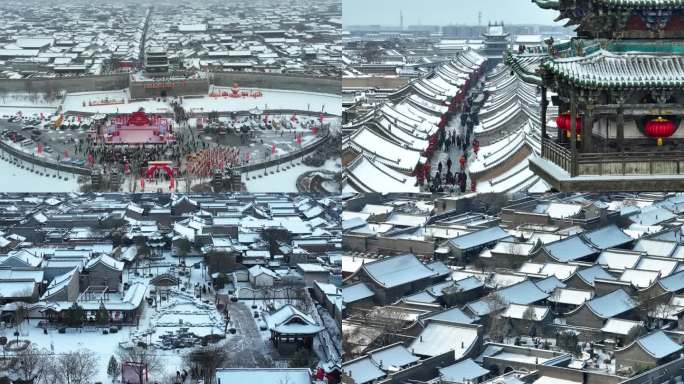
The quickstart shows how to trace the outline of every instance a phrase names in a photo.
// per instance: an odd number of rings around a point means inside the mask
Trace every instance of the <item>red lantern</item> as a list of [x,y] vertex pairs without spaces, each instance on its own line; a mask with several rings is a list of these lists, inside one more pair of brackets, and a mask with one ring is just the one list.
[[663,138],[669,137],[673,134],[675,130],[675,126],[673,121],[666,119],[660,116],[655,119],[648,121],[645,126],[645,132],[648,136],[653,138],[657,138],[657,145],[660,146],[663,144]]
[[556,118],[556,123],[558,128],[565,131],[569,125],[569,113],[561,113],[563,114],[559,114]]
[[[566,132],[566,137],[570,138],[571,130],[571,122],[570,113],[566,112],[558,115],[556,119],[556,123],[558,127]],[[582,128],[582,120],[580,116],[576,116],[576,132],[578,135],[581,134]]]

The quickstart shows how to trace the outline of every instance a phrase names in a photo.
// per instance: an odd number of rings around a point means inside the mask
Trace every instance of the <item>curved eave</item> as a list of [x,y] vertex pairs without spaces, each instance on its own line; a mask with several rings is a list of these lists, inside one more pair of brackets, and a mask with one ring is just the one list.
[[544,9],[558,10],[560,7],[560,1],[558,0],[531,0],[536,4],[541,8]]
[[593,0],[596,4],[609,9],[635,9],[639,10],[650,9],[679,9],[684,5],[684,1],[680,0],[661,0],[657,1],[649,0],[644,0],[636,2],[635,1],[613,0]]
[[544,62],[540,65],[545,69],[547,73],[554,77],[559,81],[571,84],[578,88],[597,90],[604,90],[609,89],[624,90],[628,89],[633,90],[650,89],[680,89],[684,84],[680,81],[676,81],[654,80],[650,81],[646,80],[640,81],[614,81],[608,82],[587,78],[579,78],[557,70],[551,62]]
[[506,63],[513,72],[525,82],[531,84],[539,86],[543,86],[544,84],[543,79],[537,74],[526,71],[518,62],[513,54],[509,50],[506,54],[504,59]]

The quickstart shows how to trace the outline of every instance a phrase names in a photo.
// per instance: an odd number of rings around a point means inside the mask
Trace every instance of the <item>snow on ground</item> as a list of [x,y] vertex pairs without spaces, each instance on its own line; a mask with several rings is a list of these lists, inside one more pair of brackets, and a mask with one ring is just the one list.
[[[142,108],[149,113],[171,113],[173,108],[167,103],[150,99],[142,101],[130,102],[128,90],[120,90],[118,91],[86,92],[80,93],[71,93],[67,94],[63,103],[63,112],[109,113],[107,114],[122,113],[130,113],[135,112]],[[101,102],[108,99],[113,102],[124,100],[125,104],[88,105],[89,102]]]
[[[292,109],[317,112],[324,112],[340,116],[342,115],[341,99],[339,95],[299,91],[287,90],[259,89],[264,96],[258,98],[250,97],[231,98],[227,96],[223,97],[213,97],[207,96],[200,98],[183,98],[183,105],[186,109],[192,112],[206,112],[215,111],[219,112],[230,111],[247,111],[256,108],[263,109]],[[210,93],[213,91],[219,92],[224,91],[230,92],[230,88],[212,87]],[[248,88],[243,90],[253,91],[257,89]]]
[[[57,329],[49,329],[47,335],[43,333],[42,329],[37,327],[37,321],[28,321],[24,324],[21,338],[30,340],[33,346],[45,349],[54,353],[59,354],[66,353],[83,349],[88,349],[94,354],[97,360],[96,376],[92,380],[105,383],[110,381],[107,376],[107,365],[110,358],[118,348],[120,342],[124,342],[130,339],[131,332],[135,330],[135,327],[125,327],[117,333],[113,334],[103,335],[99,329],[93,328],[87,331],[70,330],[64,334],[59,334]],[[0,332],[11,339],[14,329],[7,329]]]
[[23,93],[4,93],[0,95],[0,105],[5,106],[14,106],[37,107],[46,107],[57,108],[60,102],[59,97],[55,97],[48,99],[45,94],[31,93],[33,94]]
[[[56,171],[35,166],[35,169],[44,174],[43,176],[30,171],[32,164],[25,162],[22,163],[29,169],[22,169],[6,160],[0,159],[0,183],[4,192],[43,192],[48,191],[56,193],[61,192],[76,192],[80,190],[77,175],[59,172],[61,178],[52,177],[58,173]],[[62,179],[66,176],[67,180]]]
[[33,117],[40,117],[41,112],[45,116],[49,116],[55,114],[57,110],[57,107],[33,106],[11,106],[0,104],[0,116],[7,116],[7,117],[16,115],[20,112],[22,116]]
[[[251,192],[267,192],[275,190],[286,193],[293,192],[297,192],[296,183],[298,176],[308,171],[315,170],[327,170],[337,172],[341,172],[341,159],[332,160],[330,159],[325,162],[323,166],[319,168],[307,166],[301,163],[286,171],[275,172],[276,167],[271,167],[266,169],[267,173],[272,171],[275,173],[264,176],[264,169],[247,173],[243,173],[243,181],[246,185],[247,190]],[[257,175],[261,175],[262,177],[253,178]],[[249,175],[250,179],[246,180]]]

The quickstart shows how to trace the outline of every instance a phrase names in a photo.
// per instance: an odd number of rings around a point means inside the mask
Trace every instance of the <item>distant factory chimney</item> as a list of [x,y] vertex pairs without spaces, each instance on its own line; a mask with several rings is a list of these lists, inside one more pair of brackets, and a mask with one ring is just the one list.
[[402,30],[403,32],[404,28],[403,12],[404,11],[400,10],[400,30]]

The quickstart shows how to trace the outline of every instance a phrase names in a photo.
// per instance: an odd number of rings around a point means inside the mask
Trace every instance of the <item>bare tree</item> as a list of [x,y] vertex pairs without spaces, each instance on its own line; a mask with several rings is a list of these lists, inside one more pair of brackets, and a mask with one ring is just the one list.
[[129,369],[134,372],[138,378],[140,383],[144,382],[146,372],[150,374],[156,374],[161,375],[164,369],[163,363],[159,356],[153,353],[150,349],[139,346],[125,349],[120,349],[118,353],[119,360],[121,361],[122,366],[126,364]]
[[491,339],[498,342],[502,341],[508,332],[507,328],[509,325],[507,320],[498,315],[499,311],[506,307],[506,302],[497,292],[484,299],[489,307],[489,313],[487,317],[487,329]]
[[[27,316],[28,312],[23,303],[17,303],[14,319],[16,328],[17,337],[17,341],[21,332],[21,328],[23,323]],[[23,292],[19,294],[29,296],[31,293]]]
[[24,350],[17,353],[14,361],[13,362],[13,372],[17,377],[18,379],[26,382],[39,383],[43,381],[51,370],[52,361],[51,356],[47,351],[39,349],[33,346],[30,346]]
[[97,359],[91,351],[84,349],[60,355],[55,362],[55,383],[66,384],[86,384],[91,382],[92,377],[96,374],[97,368]]
[[228,358],[227,350],[222,346],[211,346],[209,347],[198,348],[189,352],[185,357],[186,363],[190,366],[200,367],[203,374],[202,380],[207,383],[213,383],[216,375],[216,369],[224,365]]

